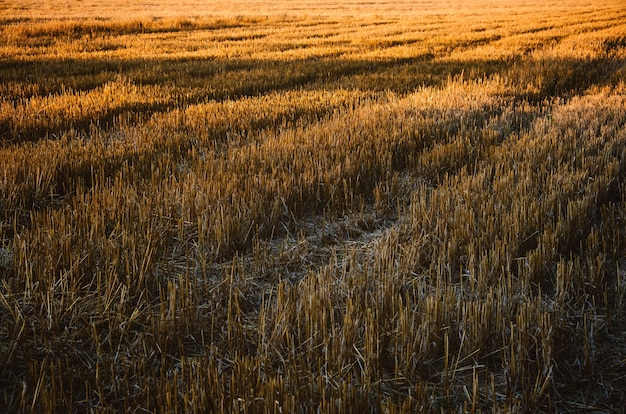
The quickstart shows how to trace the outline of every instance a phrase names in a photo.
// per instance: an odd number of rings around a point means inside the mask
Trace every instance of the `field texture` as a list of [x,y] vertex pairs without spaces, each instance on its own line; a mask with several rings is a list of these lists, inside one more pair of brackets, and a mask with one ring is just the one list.
[[167,4],[81,1],[47,2],[0,0],[0,412],[354,413],[479,412],[621,412],[626,396],[626,10],[622,1],[457,1],[444,2],[180,1]]

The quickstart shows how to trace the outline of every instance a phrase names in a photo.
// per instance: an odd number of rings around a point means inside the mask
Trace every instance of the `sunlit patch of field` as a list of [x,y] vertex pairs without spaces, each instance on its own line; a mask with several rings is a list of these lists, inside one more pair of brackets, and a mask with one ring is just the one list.
[[0,3],[0,411],[284,412],[618,412],[626,398],[626,183],[626,11],[618,0],[599,5],[581,1],[505,3],[478,0],[445,2],[181,1],[169,2],[32,2],[21,0]]
[[[333,17],[360,16],[374,17],[380,20],[391,15],[396,16],[444,16],[448,15],[479,16],[504,14],[512,18],[522,15],[536,15],[537,11],[548,12],[554,17],[564,12],[575,13],[579,12],[586,13],[597,7],[584,0],[570,0],[566,2],[550,1],[533,1],[521,2],[513,6],[505,3],[491,0],[473,0],[469,2],[457,0],[440,1],[428,0],[371,1],[355,0],[338,1],[294,0],[220,0],[216,1],[198,0],[179,0],[163,1],[141,0],[130,2],[111,1],[104,4],[97,0],[72,0],[56,2],[45,2],[29,0],[0,0],[0,8],[8,18],[45,18],[49,19],[72,18],[109,18],[126,20],[130,18],[190,18],[207,16],[211,17],[278,16],[329,16]],[[601,9],[618,8],[622,5],[614,0]]]

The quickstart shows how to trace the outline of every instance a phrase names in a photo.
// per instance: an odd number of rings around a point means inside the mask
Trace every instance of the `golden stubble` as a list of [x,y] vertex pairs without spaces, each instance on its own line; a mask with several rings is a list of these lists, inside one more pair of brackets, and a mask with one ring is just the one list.
[[[614,4],[598,7],[575,1],[518,6],[445,3],[327,3],[297,2],[172,3],[158,12],[135,2],[122,19],[117,9],[94,9],[91,2],[39,5],[20,1],[0,5],[8,13],[0,26],[0,309],[0,406],[10,411],[303,412],[468,412],[567,411],[591,405],[604,410],[617,409],[624,365],[624,170],[625,148],[624,12]],[[63,19],[51,15],[70,5]]]

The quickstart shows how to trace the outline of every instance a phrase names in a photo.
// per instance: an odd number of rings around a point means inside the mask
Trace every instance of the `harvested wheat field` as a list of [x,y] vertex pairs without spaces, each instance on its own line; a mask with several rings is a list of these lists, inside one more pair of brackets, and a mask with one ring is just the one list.
[[0,0],[0,412],[304,413],[428,413],[623,412],[626,399],[626,10],[622,1],[409,1],[143,1],[133,2]]

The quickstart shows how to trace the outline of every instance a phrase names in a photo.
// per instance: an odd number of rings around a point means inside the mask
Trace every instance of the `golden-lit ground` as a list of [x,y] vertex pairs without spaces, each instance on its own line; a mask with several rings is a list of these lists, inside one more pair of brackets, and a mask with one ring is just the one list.
[[6,10],[7,15],[14,17],[45,18],[79,18],[92,17],[122,18],[183,17],[220,16],[296,15],[329,15],[333,16],[385,14],[401,15],[446,10],[450,7],[459,8],[466,8],[467,2],[451,2],[447,3],[429,1],[367,2],[359,1],[347,1],[343,2],[329,1],[251,1],[247,0],[219,1],[196,0],[152,1],[140,1],[126,2],[114,1],[105,3],[98,1],[70,1],[52,2],[30,1],[10,1],[2,0],[0,4],[0,10]]
[[[105,2],[94,0],[41,1],[23,0],[0,0],[0,10],[3,16],[14,18],[39,18],[54,19],[77,18],[110,18],[121,19],[182,17],[189,18],[199,17],[272,16],[288,15],[295,16],[328,16],[332,17],[355,16],[390,17],[427,16],[452,16],[467,15],[482,19],[486,16],[513,13],[511,17],[537,14],[538,11],[548,13],[547,17],[552,17],[581,10],[594,10],[599,8],[597,4],[585,0],[551,1],[533,1],[513,2],[490,0],[451,0],[445,1],[425,0],[375,1],[349,0],[345,1],[285,0],[235,0],[229,1],[193,0],[151,1],[142,0],[129,2],[116,0]],[[602,9],[609,7],[619,8],[624,5],[619,1],[614,0],[602,3]]]
[[621,2],[504,2],[479,0],[442,2],[97,2],[0,2],[0,411],[13,412],[455,412],[619,412],[626,397],[626,84],[626,13]]

